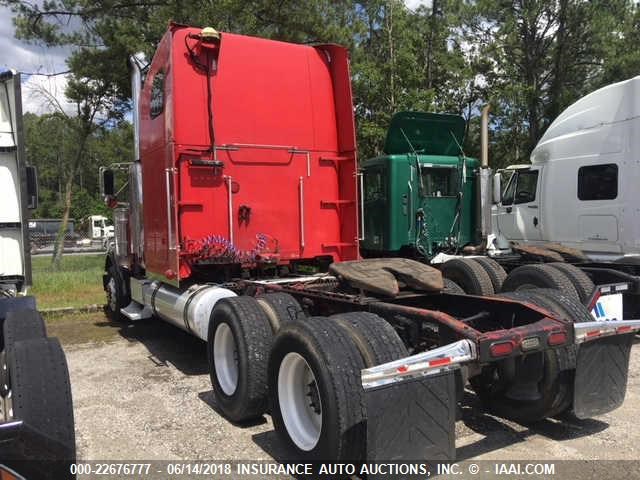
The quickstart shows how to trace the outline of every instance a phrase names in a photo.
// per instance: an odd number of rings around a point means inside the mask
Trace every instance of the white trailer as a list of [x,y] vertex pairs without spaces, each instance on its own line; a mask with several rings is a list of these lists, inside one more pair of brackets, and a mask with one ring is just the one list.
[[0,290],[18,292],[27,288],[31,283],[31,263],[28,236],[28,216],[29,210],[37,207],[37,184],[35,168],[24,166],[24,155],[19,75],[12,72],[0,73],[0,148],[0,190],[2,197],[0,204]]
[[531,154],[531,166],[517,166],[507,184],[501,189],[498,176],[494,177],[494,192],[502,191],[502,195],[495,193],[492,215],[493,232],[507,240],[535,245],[553,242],[581,250],[595,261],[607,261],[640,254],[640,156],[640,76],[604,87],[582,98],[570,106],[552,123]]
[[25,295],[31,283],[31,267],[28,236],[28,212],[37,205],[37,184],[35,168],[25,166],[22,120],[20,75],[14,71],[0,72],[0,478],[36,478],[49,479],[70,478],[69,465],[75,461],[75,436],[72,399],[66,359],[58,339],[48,337],[44,320],[36,308],[35,297]]

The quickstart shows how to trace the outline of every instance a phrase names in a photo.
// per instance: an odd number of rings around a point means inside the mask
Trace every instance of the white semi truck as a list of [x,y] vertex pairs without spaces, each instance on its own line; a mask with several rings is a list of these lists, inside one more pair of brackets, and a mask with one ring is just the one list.
[[25,295],[31,283],[31,266],[28,236],[28,213],[37,203],[37,184],[35,168],[25,165],[22,119],[20,75],[14,71],[0,72],[0,478],[44,478],[49,479],[70,478],[69,464],[75,460],[75,440],[73,410],[69,377],[65,356],[58,339],[47,337],[45,323],[36,308],[35,297]]
[[508,182],[500,188],[500,175],[494,177],[494,205],[492,215],[493,231],[506,240],[535,245],[553,242],[581,250],[594,261],[618,260],[625,263],[640,260],[640,156],[640,75],[631,79],[604,87],[580,99],[566,109],[549,127],[531,154],[531,165],[515,166]]

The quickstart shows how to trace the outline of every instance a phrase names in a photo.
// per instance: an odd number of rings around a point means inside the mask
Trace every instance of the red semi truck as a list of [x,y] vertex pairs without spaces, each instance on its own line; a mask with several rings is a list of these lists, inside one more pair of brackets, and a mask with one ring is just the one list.
[[[359,186],[348,52],[337,45],[298,45],[171,24],[148,67],[139,56],[131,57],[136,153],[134,161],[102,169],[102,189],[115,211],[115,249],[107,254],[104,281],[111,316],[135,321],[156,316],[207,341],[209,369],[218,409],[233,422],[271,414],[278,435],[303,459],[336,461],[454,459],[456,406],[469,382],[488,408],[500,415],[522,421],[536,420],[570,410],[583,419],[618,408],[624,398],[632,337],[640,321],[617,318],[596,322],[583,305],[559,291],[541,289],[494,296],[461,295],[436,269],[408,259],[360,259],[358,251],[359,220]],[[615,296],[626,305],[633,300],[632,284],[621,282],[597,286],[593,298]],[[115,198],[117,170],[123,170],[128,180],[128,198]]]

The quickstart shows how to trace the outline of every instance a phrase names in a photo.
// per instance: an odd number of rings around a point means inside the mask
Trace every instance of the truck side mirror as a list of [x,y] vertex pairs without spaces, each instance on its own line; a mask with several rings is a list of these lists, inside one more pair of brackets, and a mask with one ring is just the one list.
[[107,168],[101,167],[99,171],[100,177],[100,192],[102,197],[110,196],[111,197],[115,196],[115,184],[114,171]]
[[34,166],[26,166],[26,177],[27,199],[27,208],[31,210],[38,208],[38,199],[39,195],[38,182],[37,168]]
[[495,173],[493,177],[493,204],[497,204],[501,202],[501,173]]

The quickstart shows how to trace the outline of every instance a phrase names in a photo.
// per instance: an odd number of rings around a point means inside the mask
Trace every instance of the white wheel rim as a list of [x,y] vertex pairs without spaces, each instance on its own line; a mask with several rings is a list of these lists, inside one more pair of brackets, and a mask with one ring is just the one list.
[[236,390],[238,382],[238,356],[236,343],[230,327],[225,323],[220,323],[216,330],[214,340],[214,365],[217,379],[220,386],[224,393],[229,396],[233,395]]
[[299,354],[295,352],[290,352],[283,359],[280,365],[278,376],[278,397],[280,410],[288,435],[296,446],[304,451],[311,451],[317,444],[320,437],[322,425],[322,406],[316,379],[306,360]]

